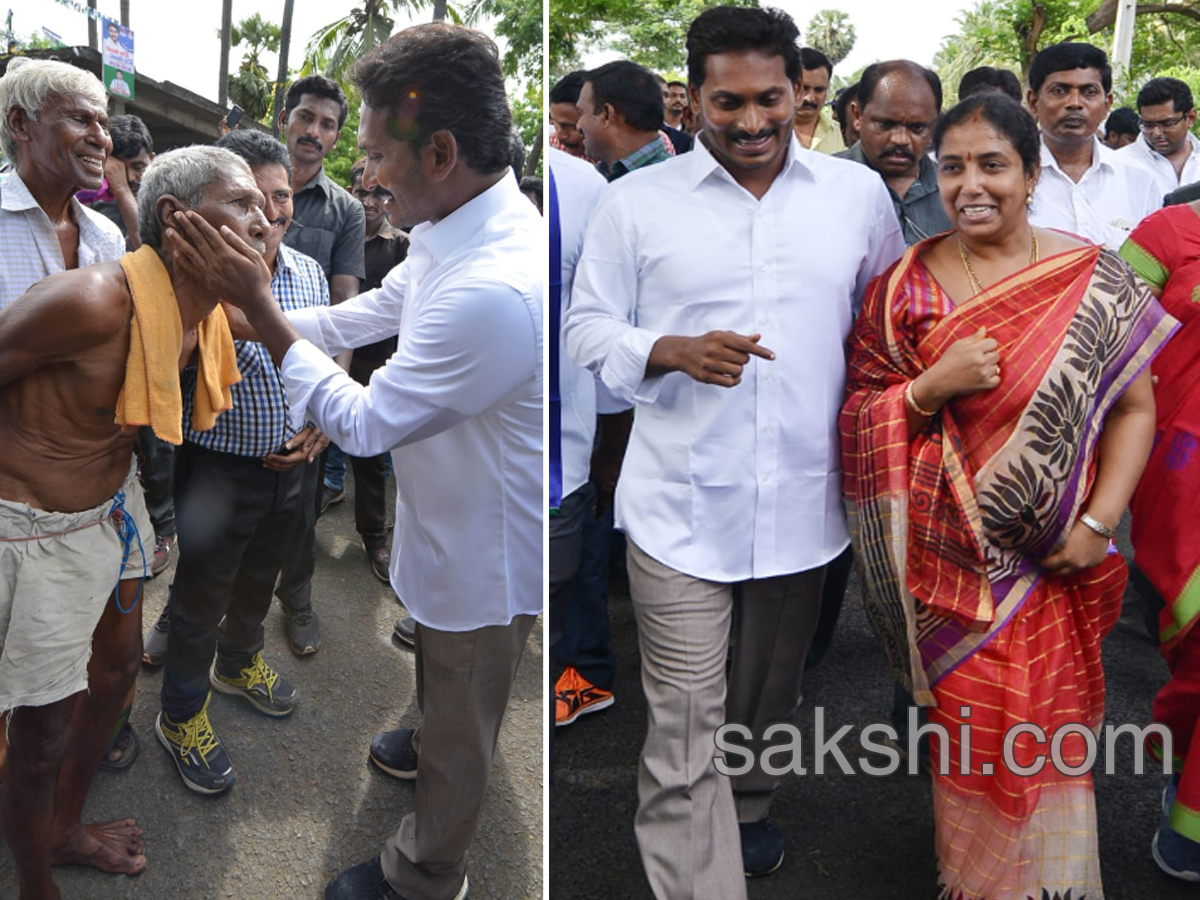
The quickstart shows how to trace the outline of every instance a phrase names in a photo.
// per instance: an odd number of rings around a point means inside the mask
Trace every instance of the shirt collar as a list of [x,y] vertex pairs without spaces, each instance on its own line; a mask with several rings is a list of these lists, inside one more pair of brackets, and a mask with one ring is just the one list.
[[13,212],[22,211],[39,207],[39,205],[14,167],[3,183],[3,190],[0,196],[0,208]]
[[[17,212],[37,209],[48,223],[48,217],[14,168],[3,182],[3,189],[0,193],[0,208],[6,211]],[[92,217],[99,215],[84,207],[73,194],[69,202],[75,216],[75,220],[80,230],[80,243],[98,247],[104,236],[104,232]]]
[[510,167],[501,180],[436,223],[425,222],[415,226],[410,235],[411,242],[426,247],[435,260],[441,260],[465,245],[487,220],[513,206],[513,197],[524,203],[536,213],[531,204],[520,194],[515,177]]
[[[694,189],[707,178],[712,177],[723,178],[732,183],[738,183],[708,149],[701,137],[705,132],[701,131],[696,136],[692,151],[682,157],[690,167],[688,187]],[[810,155],[808,151],[802,151],[793,129],[788,129],[789,140],[783,167],[776,177],[777,181],[786,177],[800,177],[812,182],[819,181],[819,177],[809,163],[806,157]]]
[[668,140],[660,133],[652,140],[611,165],[603,161],[596,163],[596,168],[607,180],[611,181],[639,168],[667,159],[672,155],[666,144]]
[[[1166,160],[1164,156],[1150,146],[1144,133],[1140,133],[1135,142],[1141,152],[1150,158],[1157,157]],[[1189,131],[1187,135],[1187,142],[1191,149],[1193,155],[1200,153],[1200,139]]]
[[[1097,138],[1093,136],[1093,149],[1092,162],[1087,171],[1090,172],[1098,168],[1104,168],[1110,171],[1116,171],[1113,161],[1115,152],[1106,146]],[[1067,177],[1058,164],[1053,154],[1048,148],[1043,137],[1041,141],[1040,158],[1042,169],[1052,169]]]
[[318,188],[328,197],[332,196],[331,187],[332,183],[326,174],[322,165],[317,174],[301,190],[296,192],[297,195]]

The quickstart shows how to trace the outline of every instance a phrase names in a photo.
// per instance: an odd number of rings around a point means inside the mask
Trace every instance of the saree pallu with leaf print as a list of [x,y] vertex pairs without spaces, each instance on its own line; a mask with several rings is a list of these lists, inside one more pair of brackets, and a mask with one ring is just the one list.
[[[1091,775],[1065,776],[1047,761],[1038,771],[1019,774],[1015,769],[1034,765],[1062,725],[1098,730],[1105,705],[1099,641],[1115,624],[1126,579],[1125,563],[1114,552],[1100,565],[1071,577],[1044,576],[1037,563],[1059,547],[1085,506],[1095,472],[1095,452],[1106,413],[1168,338],[1174,324],[1116,255],[1100,247],[1080,248],[1037,262],[956,307],[918,257],[935,239],[914,246],[871,286],[849,344],[848,398],[840,418],[847,502],[865,583],[867,611],[896,676],[948,734],[945,747],[934,737],[934,808],[942,897],[966,900],[1098,900],[1102,898]],[[994,390],[952,400],[909,441],[903,393],[906,383],[936,362],[953,343],[982,329],[999,342],[1003,382]],[[1061,735],[1060,758],[1072,767],[1085,761],[1087,745],[1078,732]],[[1040,728],[1046,743],[1027,731],[1016,736],[1007,767],[1003,752],[1006,733],[1024,722]]]

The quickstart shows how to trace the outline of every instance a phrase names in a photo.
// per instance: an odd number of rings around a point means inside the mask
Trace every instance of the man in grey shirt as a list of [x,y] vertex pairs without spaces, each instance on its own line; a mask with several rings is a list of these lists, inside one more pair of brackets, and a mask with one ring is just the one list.
[[926,237],[951,229],[951,224],[942,206],[937,184],[936,165],[927,155],[942,100],[941,84],[936,73],[904,59],[870,65],[862,75],[857,99],[850,104],[850,111],[860,135],[859,141],[836,156],[865,164],[880,174],[891,195],[906,245],[911,245]]

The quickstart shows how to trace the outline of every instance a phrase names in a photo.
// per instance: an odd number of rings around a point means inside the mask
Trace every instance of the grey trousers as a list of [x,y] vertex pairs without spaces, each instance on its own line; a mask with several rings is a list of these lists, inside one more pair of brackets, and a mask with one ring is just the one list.
[[641,652],[643,686],[648,705],[648,731],[642,753],[638,778],[639,804],[634,828],[649,883],[658,900],[740,900],[746,896],[738,823],[764,819],[780,779],[756,768],[732,782],[714,768],[716,730],[726,722],[749,726],[758,747],[762,733],[773,724],[793,721],[798,704],[805,658],[818,620],[825,567],[786,576],[731,584],[702,581],[659,564],[629,541],[628,568]]
[[491,626],[460,633],[438,631],[418,624],[415,638],[417,699],[423,717],[412,742],[418,754],[415,806],[385,843],[381,856],[383,872],[391,886],[409,900],[449,900],[457,894],[465,877],[467,851],[473,840],[492,765],[494,750],[518,666],[536,616],[517,616],[508,626]]

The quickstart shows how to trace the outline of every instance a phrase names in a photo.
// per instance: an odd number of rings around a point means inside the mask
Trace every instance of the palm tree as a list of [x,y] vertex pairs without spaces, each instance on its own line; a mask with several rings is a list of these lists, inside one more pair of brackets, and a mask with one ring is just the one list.
[[230,34],[231,45],[235,47],[245,43],[248,47],[237,74],[229,77],[229,94],[236,103],[241,106],[247,115],[256,120],[262,119],[269,110],[272,94],[269,72],[259,59],[262,52],[279,50],[282,29],[262,19],[260,14],[256,13],[232,26]]
[[362,6],[354,9],[346,16],[319,29],[313,36],[306,47],[302,76],[318,72],[343,83],[350,66],[358,59],[387,40],[396,28],[393,13],[404,11],[416,13],[434,6],[434,20],[448,17],[453,21],[460,21],[454,8],[446,5],[445,0],[365,0]]

